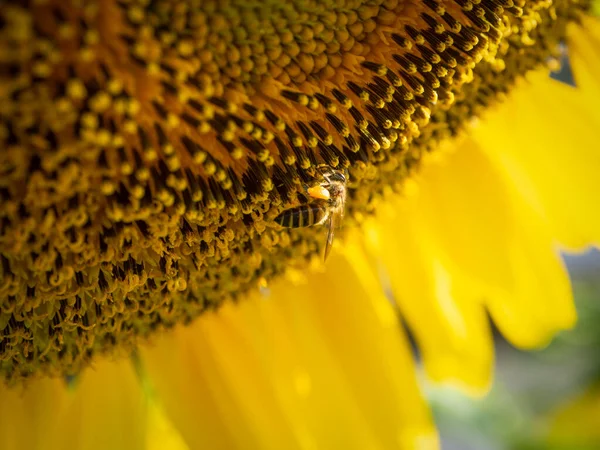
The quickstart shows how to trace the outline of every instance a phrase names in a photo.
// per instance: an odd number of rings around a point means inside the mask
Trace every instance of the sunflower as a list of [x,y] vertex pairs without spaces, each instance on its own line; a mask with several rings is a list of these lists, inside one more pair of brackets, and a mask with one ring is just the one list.
[[[597,241],[598,215],[593,206],[597,190],[594,136],[600,118],[594,104],[598,96],[598,23],[584,15],[589,2],[508,0],[299,2],[60,1],[17,2],[1,6],[0,57],[0,191],[1,327],[0,368],[3,377],[0,434],[5,448],[437,448],[436,432],[419,390],[403,321],[420,347],[426,376],[480,395],[489,385],[493,354],[488,314],[511,342],[523,349],[540,345],[575,322],[569,282],[555,249],[559,242],[575,250]],[[348,175],[344,225],[328,263],[323,267],[324,227],[284,228],[275,223],[279,215],[314,202],[306,190],[319,180],[322,165]],[[572,28],[568,48],[577,88],[551,80],[543,66],[558,53],[570,22],[584,22]]]

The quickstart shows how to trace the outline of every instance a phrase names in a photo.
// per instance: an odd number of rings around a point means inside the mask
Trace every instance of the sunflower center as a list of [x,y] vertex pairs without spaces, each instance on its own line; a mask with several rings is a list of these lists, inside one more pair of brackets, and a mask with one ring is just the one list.
[[320,176],[318,166],[350,172],[345,223],[357,222],[387,190],[402,191],[402,181],[418,168],[422,154],[459,132],[464,123],[505,93],[516,76],[544,62],[564,32],[565,25],[589,4],[584,0],[410,0],[286,1],[282,2],[142,0],[78,1],[15,2],[0,8],[0,264],[0,368],[4,379],[18,379],[36,373],[75,374],[97,354],[134,347],[139,337],[188,321],[284,272],[288,266],[302,266],[319,255],[325,244],[323,228],[281,228],[274,221],[284,211],[307,204]]

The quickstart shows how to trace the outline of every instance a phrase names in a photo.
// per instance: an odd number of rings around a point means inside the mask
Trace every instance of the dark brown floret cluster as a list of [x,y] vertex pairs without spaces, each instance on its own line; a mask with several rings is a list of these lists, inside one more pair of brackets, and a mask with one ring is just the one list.
[[418,167],[421,156],[460,131],[464,123],[508,91],[515,78],[546,61],[564,35],[565,26],[587,8],[587,0],[295,0],[251,2],[244,0],[34,0],[1,3],[0,8],[0,377],[14,381],[35,373],[56,374],[76,373],[97,354],[129,349],[154,330],[184,323],[282,273],[287,267],[305,264],[320,253],[325,241],[322,228],[295,230],[278,228],[273,219],[284,210],[306,201],[301,186],[312,181],[318,164],[348,169],[350,180],[346,213],[347,223],[358,222],[386,190],[401,190],[402,182]]

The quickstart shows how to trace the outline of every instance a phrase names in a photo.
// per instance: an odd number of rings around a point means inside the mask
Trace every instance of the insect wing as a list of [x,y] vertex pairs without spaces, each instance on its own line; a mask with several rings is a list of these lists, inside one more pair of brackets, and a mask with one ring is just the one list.
[[[331,209],[328,224],[328,234],[325,248],[324,257],[325,262],[329,254],[333,244],[335,229],[341,225],[345,210],[346,193],[345,184],[337,183],[338,187],[333,208]],[[345,182],[345,178],[342,178]]]
[[326,261],[331,250],[333,243],[335,229],[334,224],[334,215],[331,215],[328,222],[328,233],[325,247],[324,256],[324,262]]
[[326,261],[328,257],[332,247],[335,233],[335,229],[339,227],[341,223],[343,213],[343,209],[339,209],[332,212],[330,215],[328,222],[328,233],[325,247],[324,256],[324,261]]

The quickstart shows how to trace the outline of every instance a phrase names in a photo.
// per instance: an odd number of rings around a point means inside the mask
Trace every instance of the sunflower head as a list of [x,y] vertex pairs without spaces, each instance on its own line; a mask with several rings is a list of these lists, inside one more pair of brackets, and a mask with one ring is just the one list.
[[313,2],[295,1],[257,3],[250,8],[245,1],[46,1],[15,2],[0,7],[0,260],[0,368],[5,379],[14,380],[36,373],[76,373],[97,354],[133,349],[138,338],[191,319],[241,295],[293,267],[305,267],[317,259],[326,244],[323,227],[284,228],[274,220],[282,213],[328,195],[317,187],[321,165],[350,173],[344,224],[359,224],[385,194],[402,191],[403,182],[417,170],[423,156],[460,132],[464,124],[508,91],[515,78],[546,60],[564,34],[565,24],[589,5],[586,0],[461,0]]

